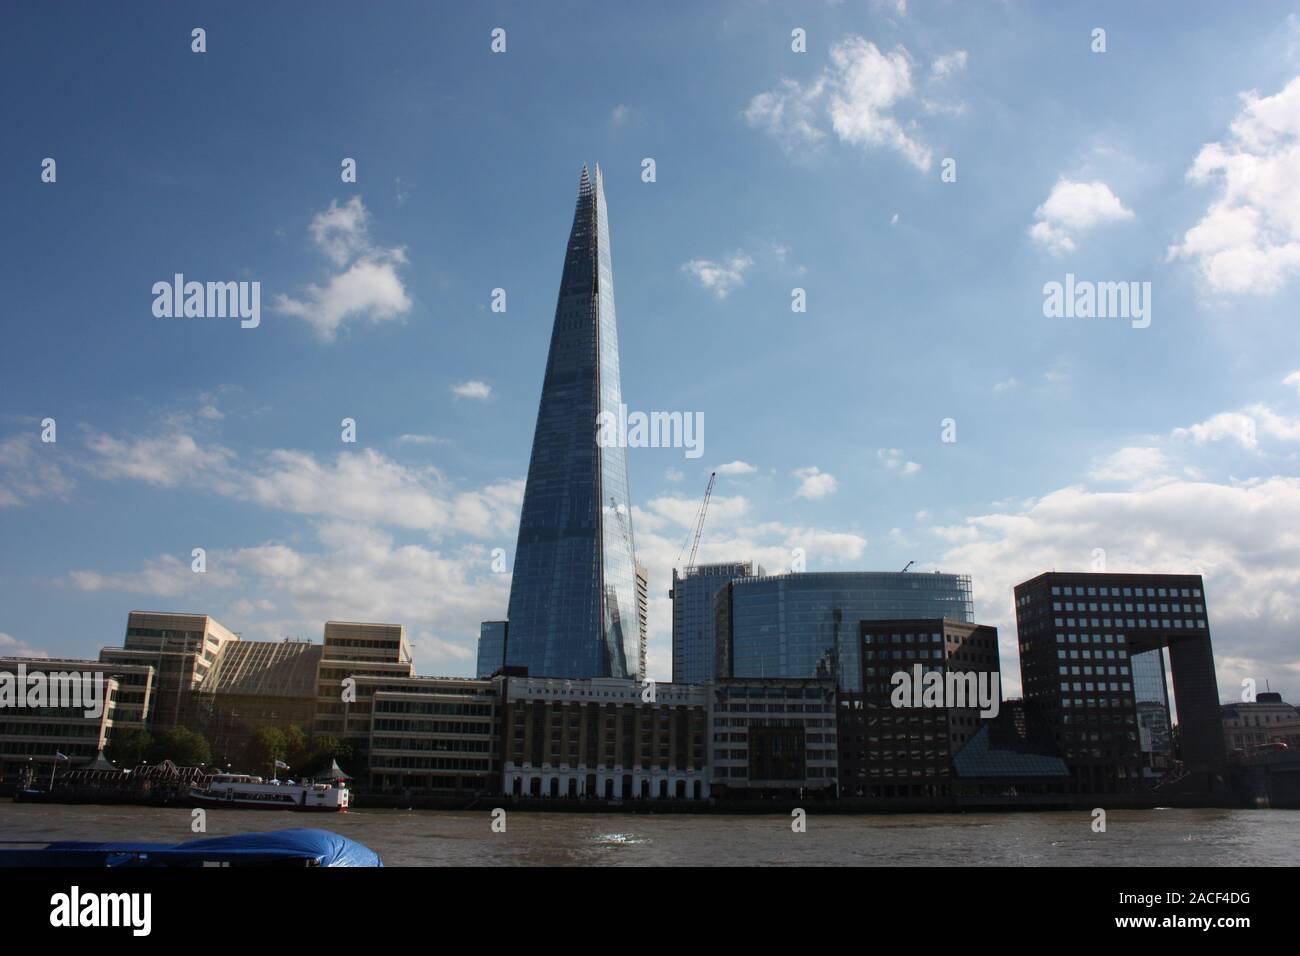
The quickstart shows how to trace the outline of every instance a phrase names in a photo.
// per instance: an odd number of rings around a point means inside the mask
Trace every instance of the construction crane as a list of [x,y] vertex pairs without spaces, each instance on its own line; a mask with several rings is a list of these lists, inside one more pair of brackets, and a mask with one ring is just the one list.
[[904,568],[903,568],[901,573],[906,573],[915,562],[910,560]]
[[687,540],[691,542],[689,558],[685,566],[680,565],[682,555],[686,549],[685,541],[676,563],[685,571],[694,566],[707,510],[716,477],[716,472],[711,472],[707,487],[693,526],[693,536],[689,534]]

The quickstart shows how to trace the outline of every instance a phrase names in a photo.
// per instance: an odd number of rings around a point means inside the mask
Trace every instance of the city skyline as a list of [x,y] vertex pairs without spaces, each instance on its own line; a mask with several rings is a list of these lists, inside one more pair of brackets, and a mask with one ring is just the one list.
[[[510,7],[437,19],[441,58],[385,18],[358,27],[348,43],[388,53],[391,75],[353,69],[337,36],[277,10],[255,29],[212,11],[205,54],[189,51],[190,12],[162,11],[132,32],[100,81],[92,10],[79,36],[34,13],[24,48],[6,48],[5,72],[58,63],[78,92],[15,106],[15,144],[3,152],[19,233],[2,240],[13,275],[0,417],[0,653],[90,657],[117,640],[128,609],[202,610],[252,639],[318,635],[327,618],[405,623],[422,673],[473,675],[479,621],[502,618],[506,605],[571,176],[584,158],[600,158],[618,215],[624,398],[633,409],[701,413],[710,424],[700,460],[660,447],[627,451],[638,558],[650,568],[650,677],[670,674],[670,573],[711,470],[720,475],[698,561],[753,561],[779,574],[802,548],[809,570],[941,571],[972,575],[977,622],[998,627],[1008,695],[1019,694],[1012,585],[1053,569],[1203,574],[1211,601],[1219,687],[1228,700],[1246,676],[1300,698],[1294,627],[1300,611],[1299,492],[1300,368],[1292,352],[1296,225],[1284,217],[1300,104],[1300,24],[1281,4],[1169,23],[1150,11],[824,9],[786,13],[732,4],[698,22],[586,17],[565,27],[620,80],[602,93],[569,98],[584,68],[552,57],[556,36],[542,14]],[[261,324],[154,316],[152,286],[179,273],[198,281],[261,281]],[[1147,325],[1044,317],[1042,288],[1067,279],[1152,282]],[[139,90],[152,63],[175,79]],[[1249,160],[1266,173],[1253,183],[1231,178]],[[114,112],[123,95],[143,97],[132,118]],[[184,116],[205,116],[204,135],[184,136]],[[1088,48],[1099,23],[1109,31],[1104,55]],[[40,182],[44,157],[58,160],[57,182]],[[288,32],[302,49],[278,72]],[[791,51],[791,29],[807,30],[807,53]],[[496,26],[509,34],[505,54],[488,48]],[[43,419],[57,421],[57,443],[41,442]],[[357,160],[357,182],[340,181],[344,159]],[[807,312],[790,311],[794,288],[806,290]],[[204,548],[206,572],[192,572],[193,548]],[[941,180],[946,157],[956,158],[956,182]]]

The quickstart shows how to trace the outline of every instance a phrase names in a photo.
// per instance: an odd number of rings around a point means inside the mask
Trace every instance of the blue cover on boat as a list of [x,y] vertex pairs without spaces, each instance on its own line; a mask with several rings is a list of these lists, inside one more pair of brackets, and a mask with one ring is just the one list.
[[300,861],[326,867],[375,867],[383,865],[377,854],[366,846],[325,829],[297,828],[275,831],[199,839],[175,845],[142,843],[104,843],[69,841],[54,842],[40,850],[0,850],[0,866],[176,866],[199,865],[205,862],[250,865]]

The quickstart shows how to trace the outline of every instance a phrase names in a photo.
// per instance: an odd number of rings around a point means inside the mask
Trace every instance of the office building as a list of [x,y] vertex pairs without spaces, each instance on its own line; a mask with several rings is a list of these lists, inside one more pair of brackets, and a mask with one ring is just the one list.
[[1254,701],[1230,703],[1220,706],[1226,746],[1231,755],[1240,756],[1274,745],[1283,744],[1286,748],[1300,751],[1300,714],[1294,706],[1283,701],[1281,694],[1274,692],[1260,692]]
[[239,641],[239,637],[208,615],[134,611],[129,613],[125,637],[121,647],[107,647],[101,650],[99,660],[107,664],[151,666],[154,671],[153,701],[150,717],[151,726],[158,730],[179,726],[192,726],[195,722],[192,694],[203,687],[211,669],[226,645]]
[[806,796],[830,798],[836,796],[838,766],[836,687],[834,679],[744,678],[721,680],[706,687],[709,693],[709,720],[711,792],[716,798],[802,798]]
[[[997,628],[938,618],[923,619],[863,620],[858,623],[861,646],[862,690],[841,693],[839,728],[842,795],[887,798],[951,796],[954,772],[953,759],[1001,708],[1000,667]],[[986,709],[981,705],[997,701]]]
[[363,786],[378,792],[411,792],[438,795],[483,795],[500,793],[501,681],[434,677],[362,677],[357,683],[366,686],[366,696],[371,702],[367,747],[368,778]]
[[415,676],[411,651],[403,625],[329,621],[324,626],[324,643],[317,672],[314,734],[336,737],[352,745],[355,759],[364,760],[369,746],[373,682],[361,678],[407,678]]
[[716,646],[714,638],[714,601],[719,590],[732,580],[764,575],[763,569],[750,562],[732,562],[696,565],[685,569],[681,575],[673,568],[672,589],[668,592],[672,602],[672,678],[675,683],[702,683],[714,681],[716,675]]
[[[1166,766],[1187,790],[1219,791],[1226,785],[1226,755],[1203,582],[1199,575],[1050,572],[1015,586],[1015,601],[1023,688],[1026,701],[1036,704],[1070,770],[1073,788],[1082,793],[1105,793],[1139,789],[1154,784]],[[1166,755],[1161,713],[1168,712],[1165,665],[1174,689],[1181,753]]]
[[718,677],[833,677],[842,692],[861,692],[860,620],[941,618],[970,623],[973,619],[970,576],[935,573],[844,572],[809,572],[742,578],[730,581],[719,590],[714,602]]
[[707,687],[661,683],[653,685],[622,679],[567,680],[524,677],[505,677],[503,793],[519,797],[563,797],[631,800],[706,799],[710,792],[706,737],[708,730],[709,694]]
[[316,686],[323,650],[321,645],[302,640],[288,639],[280,642],[249,641],[243,640],[230,642],[222,648],[200,690],[192,693],[194,719],[191,728],[202,734],[209,743],[214,761],[221,767],[239,765],[251,738],[259,729],[297,727],[307,734],[311,733],[315,719],[317,700]]
[[577,678],[637,678],[640,674],[640,616],[636,590],[634,541],[625,448],[621,441],[599,442],[601,415],[621,421],[622,402],[608,215],[599,166],[593,183],[584,166],[564,264],[524,494],[509,603],[506,664],[526,668],[531,676]]
[[[6,692],[18,695],[0,706],[0,781],[34,780],[38,785],[45,785],[51,771],[60,772],[90,765],[110,743],[114,734],[126,728],[143,729],[150,706],[155,672],[150,665],[127,665],[68,659],[0,657],[0,680],[6,681]],[[34,696],[35,678],[43,683],[42,697]],[[58,753],[68,760],[55,760]],[[89,706],[98,699],[100,707]]]

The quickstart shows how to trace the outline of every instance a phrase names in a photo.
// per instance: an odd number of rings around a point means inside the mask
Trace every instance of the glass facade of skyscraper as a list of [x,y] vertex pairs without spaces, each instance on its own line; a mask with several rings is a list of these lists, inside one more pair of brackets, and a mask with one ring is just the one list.
[[524,496],[509,606],[508,665],[527,667],[530,675],[580,678],[639,677],[640,614],[637,601],[633,533],[625,447],[599,445],[597,423],[602,412],[618,417],[622,402],[608,217],[599,166],[593,183],[584,167],[565,259]]
[[931,573],[863,572],[811,572],[739,579],[720,591],[715,601],[719,675],[739,677],[834,677],[843,692],[861,692],[859,620],[938,618],[971,623],[974,617],[970,578],[966,575]]
[[751,562],[706,564],[689,568],[678,578],[675,569],[671,596],[673,604],[672,635],[672,679],[674,683],[696,684],[714,680],[716,673],[716,647],[714,639],[714,599],[720,589],[732,580],[764,573],[761,567],[756,570]]
[[504,658],[507,640],[507,621],[489,621],[481,623],[478,647],[476,677],[481,678],[489,677],[504,665]]

